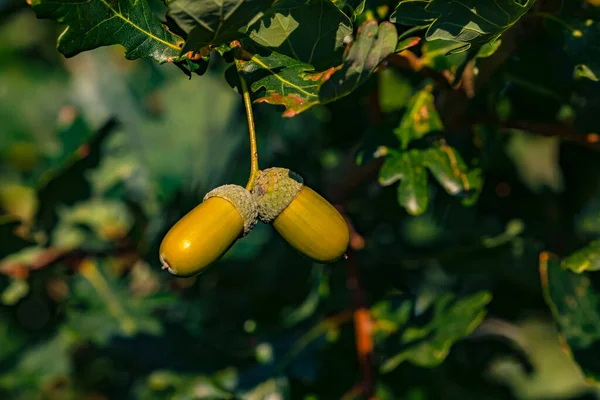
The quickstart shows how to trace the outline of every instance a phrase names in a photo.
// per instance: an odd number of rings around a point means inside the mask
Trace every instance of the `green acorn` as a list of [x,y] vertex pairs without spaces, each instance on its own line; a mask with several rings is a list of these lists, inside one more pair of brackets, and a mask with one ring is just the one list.
[[218,187],[207,193],[202,202],[183,217],[170,229],[163,239],[160,248],[160,259],[163,265],[163,269],[167,269],[171,274],[182,277],[188,277],[198,274],[206,267],[224,255],[227,251],[237,240],[250,232],[257,222],[258,218],[257,206],[250,192],[241,186],[229,184]]
[[288,169],[282,168],[269,168],[258,172],[252,192],[258,207],[259,218],[262,222],[272,224],[276,231],[296,250],[315,261],[325,263],[335,262],[343,256],[349,245],[350,235],[348,226],[342,216],[329,202],[316,192],[304,184],[302,177]]

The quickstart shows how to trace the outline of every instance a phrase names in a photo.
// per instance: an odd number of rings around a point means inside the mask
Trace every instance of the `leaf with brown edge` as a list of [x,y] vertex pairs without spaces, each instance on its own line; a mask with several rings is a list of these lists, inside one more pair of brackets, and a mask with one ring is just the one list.
[[356,39],[351,45],[345,57],[343,66],[332,74],[330,79],[323,84],[319,92],[319,97],[322,103],[331,102],[349,94],[368,79],[377,67],[385,58],[394,53],[398,40],[398,35],[395,26],[389,22],[383,22],[378,25],[376,20],[368,20],[359,27]]
[[458,151],[444,143],[439,146],[431,147],[424,151],[424,163],[436,179],[445,190],[449,194],[453,196],[462,195],[464,204],[467,205],[473,204],[482,188],[483,184],[483,180],[481,176],[481,169],[477,168],[469,170]]
[[323,72],[316,72],[313,66],[276,52],[271,52],[267,55],[254,54],[249,61],[241,61],[239,71],[243,78],[249,85],[254,102],[285,106],[284,117],[292,117],[319,103],[318,91],[321,83],[327,80],[333,71],[333,67]]

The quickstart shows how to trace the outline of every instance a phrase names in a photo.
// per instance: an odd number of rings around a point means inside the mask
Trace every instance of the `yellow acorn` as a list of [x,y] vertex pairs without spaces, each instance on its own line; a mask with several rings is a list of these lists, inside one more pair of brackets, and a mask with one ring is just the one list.
[[257,206],[250,192],[241,186],[235,185],[224,185],[210,191],[204,198],[203,202],[190,211],[175,224],[164,237],[160,247],[160,259],[165,269],[175,276],[186,277],[198,274],[206,267],[224,255],[237,239],[244,236],[250,232],[257,222]]
[[325,199],[309,187],[305,186],[301,177],[288,169],[282,168],[269,168],[258,172],[252,192],[258,207],[259,219],[263,222],[272,224],[279,234],[296,250],[315,261],[325,263],[334,262],[343,256],[348,247],[350,236],[348,226],[339,212]]

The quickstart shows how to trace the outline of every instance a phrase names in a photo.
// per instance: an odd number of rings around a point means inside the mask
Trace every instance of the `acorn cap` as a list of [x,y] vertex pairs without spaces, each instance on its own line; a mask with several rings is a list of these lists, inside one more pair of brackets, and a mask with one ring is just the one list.
[[240,215],[244,223],[244,228],[242,236],[246,236],[254,227],[258,220],[258,207],[250,191],[238,185],[230,184],[226,184],[213,189],[204,196],[203,201],[213,197],[219,197],[225,199],[233,205]]
[[285,168],[274,167],[259,171],[256,177],[252,194],[258,207],[258,211],[259,219],[265,223],[270,223],[281,214],[300,192],[304,184],[301,176]]

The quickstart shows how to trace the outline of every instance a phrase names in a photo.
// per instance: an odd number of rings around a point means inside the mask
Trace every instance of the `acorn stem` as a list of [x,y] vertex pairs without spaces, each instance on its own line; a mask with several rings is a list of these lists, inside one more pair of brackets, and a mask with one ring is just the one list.
[[238,70],[238,74],[240,81],[241,90],[248,122],[249,132],[251,169],[250,174],[246,187],[247,190],[252,190],[259,169],[258,160],[258,153],[254,120],[250,95],[247,84],[240,73],[240,61],[236,59],[236,66]]

